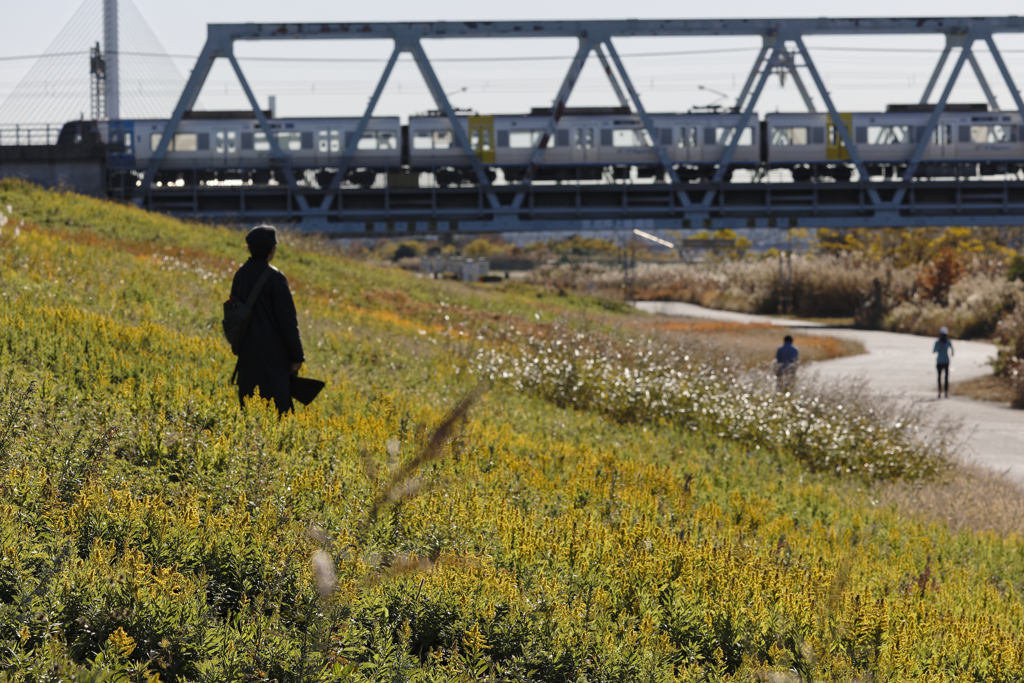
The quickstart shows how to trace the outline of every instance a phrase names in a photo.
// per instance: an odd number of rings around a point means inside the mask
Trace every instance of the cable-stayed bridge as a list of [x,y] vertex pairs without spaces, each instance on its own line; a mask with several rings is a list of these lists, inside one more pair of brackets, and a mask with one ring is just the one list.
[[184,77],[132,0],[84,0],[42,54],[37,56],[0,56],[4,60],[33,60],[34,64],[0,103],[0,123],[7,134],[11,126],[24,124],[57,126],[74,119],[131,118],[167,118],[185,83]]
[[[1024,31],[1024,20],[1014,17],[991,18],[678,20],[209,25],[206,43],[175,103],[160,116],[112,114],[108,66],[101,111],[96,69],[92,72],[93,119],[63,136],[65,149],[90,139],[102,164],[102,192],[111,197],[175,214],[229,221],[285,220],[311,230],[354,235],[545,230],[857,226],[1010,225],[1024,223],[1024,137],[1021,96],[994,37]],[[393,49],[361,117],[278,118],[261,107],[234,51],[236,41],[369,40],[389,40]],[[423,46],[423,40],[520,38],[526,36],[573,38],[579,46],[549,107],[523,112],[484,115],[456,109]],[[649,112],[614,43],[622,38],[757,36],[762,45],[734,105],[666,113]],[[839,111],[805,36],[943,35],[946,44],[918,101],[875,111]],[[400,56],[411,55],[437,110],[404,118],[375,115],[375,108]],[[247,111],[203,112],[196,100],[217,59],[228,62],[251,107]],[[597,57],[615,97],[608,107],[572,108],[567,105],[585,63]],[[756,107],[773,74],[796,87],[806,111],[760,113]],[[981,86],[985,102],[950,103],[954,86],[964,70],[971,70]],[[1013,104],[1001,108],[991,83],[1003,83]],[[984,53],[996,66],[988,74],[976,56]],[[123,89],[113,101],[128,103]],[[54,49],[74,43],[66,36]]]

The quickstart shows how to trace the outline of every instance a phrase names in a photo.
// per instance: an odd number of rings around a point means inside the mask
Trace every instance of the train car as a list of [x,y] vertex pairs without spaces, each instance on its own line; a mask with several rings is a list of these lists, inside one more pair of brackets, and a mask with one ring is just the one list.
[[[535,177],[539,180],[594,180],[602,178],[607,168],[617,178],[629,177],[630,169],[636,167],[638,176],[660,178],[663,172],[653,141],[638,116],[620,108],[610,109],[570,109],[561,118],[548,142]],[[466,116],[458,119],[475,153],[485,166],[501,170],[506,181],[519,181],[525,174],[533,149],[544,133],[550,117],[550,110],[535,110],[525,115]],[[661,143],[684,177],[710,177],[736,130],[740,114],[707,113],[703,114],[655,114],[651,117]],[[410,117],[408,129],[408,163],[414,169],[434,172],[440,184],[445,185],[469,177],[469,165],[456,140],[450,120],[441,115]],[[731,165],[738,167],[754,167],[760,164],[760,134],[757,125],[748,125],[741,133]]]
[[[161,165],[161,181],[177,176],[190,181],[188,171],[198,169],[202,180],[236,176],[243,171],[255,173],[257,181],[268,178],[272,151],[267,135],[251,112],[192,112],[180,122]],[[359,118],[287,118],[270,120],[269,125],[282,151],[290,156],[291,167],[299,171],[337,166],[345,147],[354,135]],[[370,120],[359,142],[349,167],[350,175],[367,180],[361,176],[374,177],[378,171],[401,166],[401,126],[398,117],[378,117]],[[107,121],[103,132],[112,157],[118,159],[117,167],[145,170],[160,142],[167,120]]]
[[[1024,142],[1021,138],[1021,115],[1015,112],[989,112],[986,105],[950,105],[940,116],[936,127],[929,136],[917,175],[940,175],[960,173],[953,167],[982,162],[990,166],[993,160],[1024,161]],[[769,114],[766,118],[766,163],[772,167],[790,167],[797,181],[816,175],[832,176],[844,181],[850,177],[849,154],[826,114]],[[894,105],[885,113],[849,113],[840,115],[848,129],[859,154],[872,175],[900,174],[910,160],[931,115],[931,107],[916,105],[902,106]],[[1015,171],[1019,164],[1010,163],[998,168],[982,168],[981,173]]]

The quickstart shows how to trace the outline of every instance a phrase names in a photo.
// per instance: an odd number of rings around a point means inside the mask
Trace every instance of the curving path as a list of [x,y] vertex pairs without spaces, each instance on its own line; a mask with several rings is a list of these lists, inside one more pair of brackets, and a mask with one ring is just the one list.
[[[818,362],[813,365],[814,371],[822,378],[858,377],[866,380],[871,391],[882,395],[919,404],[936,424],[961,420],[962,458],[984,465],[1024,482],[1024,411],[1010,409],[1008,405],[978,401],[960,396],[936,400],[936,375],[932,347],[934,339],[915,335],[876,331],[828,328],[816,323],[710,309],[680,302],[638,302],[634,305],[641,311],[670,316],[681,316],[744,323],[768,323],[782,327],[800,328],[802,333],[816,333],[857,340],[864,345],[868,354]],[[988,363],[996,354],[995,345],[985,342],[953,340],[955,353],[950,368],[951,382],[971,379],[989,374],[992,370]]]

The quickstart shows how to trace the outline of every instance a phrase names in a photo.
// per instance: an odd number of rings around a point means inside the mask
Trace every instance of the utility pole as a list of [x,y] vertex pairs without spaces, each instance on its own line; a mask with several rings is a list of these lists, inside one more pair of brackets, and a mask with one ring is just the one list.
[[104,41],[103,39],[105,69],[104,88],[104,108],[105,117],[111,120],[120,119],[119,102],[119,53],[118,30],[118,11],[117,0],[103,0]]

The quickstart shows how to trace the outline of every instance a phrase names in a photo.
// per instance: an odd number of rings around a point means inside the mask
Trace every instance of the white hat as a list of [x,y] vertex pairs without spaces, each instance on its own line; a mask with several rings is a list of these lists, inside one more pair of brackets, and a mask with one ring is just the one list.
[[948,328],[946,327],[941,327],[939,333],[943,335],[948,335]]

